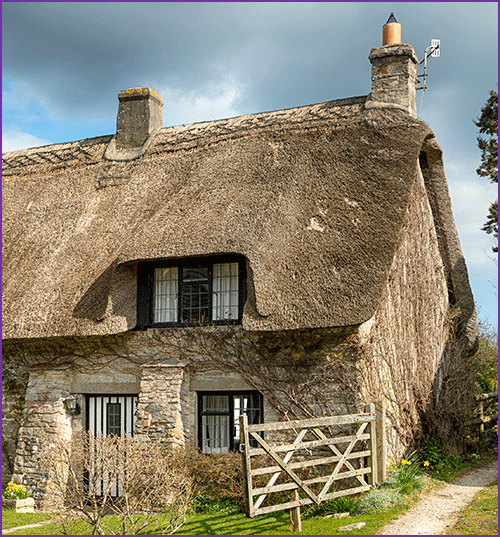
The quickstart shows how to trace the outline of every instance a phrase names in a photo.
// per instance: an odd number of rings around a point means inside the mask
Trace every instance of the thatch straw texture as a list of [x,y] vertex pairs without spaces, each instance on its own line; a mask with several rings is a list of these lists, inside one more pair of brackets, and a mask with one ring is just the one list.
[[[105,161],[103,155],[111,136],[3,154],[3,338],[18,338],[118,333],[135,327],[135,267],[138,260],[234,253],[245,255],[249,266],[249,297],[244,311],[243,327],[254,330],[272,330],[357,325],[371,318],[378,305],[394,255],[418,167],[418,157],[426,138],[433,136],[427,125],[398,110],[364,110],[365,96],[297,108],[230,119],[162,129],[142,157],[129,162]],[[465,278],[453,280],[469,290],[466,269]],[[455,229],[451,213],[444,212],[450,228]]]

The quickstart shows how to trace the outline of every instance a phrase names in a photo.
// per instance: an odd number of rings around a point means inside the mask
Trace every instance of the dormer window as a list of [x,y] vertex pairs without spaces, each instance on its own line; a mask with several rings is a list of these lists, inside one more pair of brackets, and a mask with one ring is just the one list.
[[239,256],[217,256],[217,257],[158,262],[145,262],[138,265],[138,328],[184,325],[240,323],[245,295],[245,260]]

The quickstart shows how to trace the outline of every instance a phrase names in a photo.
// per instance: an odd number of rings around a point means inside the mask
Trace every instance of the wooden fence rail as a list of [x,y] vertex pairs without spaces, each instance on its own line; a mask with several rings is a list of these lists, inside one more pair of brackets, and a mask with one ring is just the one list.
[[[367,405],[364,413],[311,419],[249,425],[246,414],[240,415],[240,450],[242,455],[245,490],[246,513],[249,517],[291,508],[294,530],[300,530],[300,507],[310,504],[369,490],[376,483],[381,482],[386,478],[385,459],[385,409],[383,401]],[[261,507],[270,493],[282,493],[291,492],[290,500]],[[280,445],[265,439],[266,434],[279,432],[286,432]],[[267,455],[266,465],[257,466],[255,457]],[[257,485],[253,484],[257,477],[261,482]],[[341,432],[335,434],[340,426]],[[377,435],[380,440],[377,444]]]
[[484,401],[491,399],[495,399],[498,400],[498,392],[491,393],[487,393],[476,395],[476,400],[479,401],[478,407],[479,411],[479,417],[469,421],[470,426],[480,424],[480,432],[484,434],[484,424],[493,421],[498,421],[498,413],[493,415],[484,415]]

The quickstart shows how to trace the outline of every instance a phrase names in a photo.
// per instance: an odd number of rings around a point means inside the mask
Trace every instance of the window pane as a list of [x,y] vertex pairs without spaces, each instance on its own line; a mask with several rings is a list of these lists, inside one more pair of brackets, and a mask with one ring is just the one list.
[[229,412],[229,395],[204,395],[203,400],[202,411],[223,412]]
[[121,403],[107,403],[107,417],[107,434],[112,434],[120,436],[121,432]]
[[[239,416],[244,413],[248,415],[248,424],[257,424],[261,422],[260,413],[260,396],[251,394],[249,395],[234,395],[234,413],[233,420],[234,442],[235,449],[239,446],[240,429],[239,424]],[[256,441],[252,438],[250,438],[250,443],[252,447],[256,447]]]
[[182,321],[197,321],[208,320],[209,316],[209,283],[208,279],[209,275],[209,270],[208,266],[189,266],[183,268],[181,306]]
[[230,403],[228,395],[220,395],[215,394],[211,395],[203,395],[202,400],[202,449],[203,453],[226,452],[230,450],[230,417],[229,413]]
[[178,294],[178,267],[155,268],[154,277],[155,281],[154,290],[154,322],[177,322]]
[[229,415],[204,415],[202,418],[202,449],[203,453],[217,453],[229,451],[230,446],[229,431],[229,425],[230,419]]
[[212,320],[238,319],[239,305],[239,291],[238,262],[230,263],[214,264],[213,269],[212,310]]

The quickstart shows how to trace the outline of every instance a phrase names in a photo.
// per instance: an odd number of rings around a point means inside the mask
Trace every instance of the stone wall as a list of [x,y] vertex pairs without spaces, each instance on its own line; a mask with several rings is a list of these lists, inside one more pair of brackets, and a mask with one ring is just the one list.
[[189,375],[186,369],[186,364],[180,363],[178,365],[166,364],[157,364],[147,365],[142,368],[142,373],[137,414],[136,431],[137,435],[143,435],[155,440],[166,439],[172,443],[180,445],[191,438],[189,423],[185,418],[186,409],[188,405],[188,385]]
[[4,389],[2,395],[2,490],[11,479],[14,469],[14,464],[19,426],[19,422],[14,418],[17,413],[18,397],[14,394],[8,392]]
[[16,452],[19,427],[22,421],[22,415],[28,379],[28,373],[26,368],[17,366],[14,364],[6,364],[4,355],[2,367],[2,488],[4,488],[11,479],[14,469],[14,464]]
[[[184,342],[176,340],[173,344],[169,332],[149,330],[145,332],[129,333],[126,338],[118,343],[114,338],[102,339],[100,352],[86,341],[60,342],[60,346],[65,348],[64,359],[65,365],[49,367],[50,363],[56,363],[56,354],[51,358],[50,353],[59,346],[52,341],[45,349],[39,348],[37,352],[44,361],[44,366],[31,365],[22,422],[17,435],[17,452],[12,451],[14,480],[34,488],[37,507],[46,509],[54,507],[45,488],[45,478],[39,469],[38,458],[42,449],[50,444],[56,436],[69,442],[78,439],[85,427],[86,420],[85,395],[138,395],[135,434],[178,444],[185,442],[197,444],[198,418],[197,393],[201,391],[240,391],[255,390],[262,379],[245,380],[236,367],[223,367],[199,356],[182,359],[177,358]],[[330,343],[316,351],[315,360],[328,359],[325,355],[345,336],[336,332],[332,337],[321,336]],[[279,421],[284,415],[276,411],[268,398],[264,396],[264,421]],[[76,395],[83,412],[78,415],[69,415],[64,402],[70,394]],[[293,358],[295,343],[282,350],[279,359],[282,364]],[[335,400],[335,394],[342,387],[335,383],[328,395],[329,403]],[[288,403],[282,392],[274,395],[284,407]],[[10,479],[12,468],[4,467],[4,476]],[[342,402],[335,407],[341,413],[347,409]],[[304,379],[311,369],[310,364],[303,369]],[[270,432],[268,439],[279,439]],[[74,345],[74,355],[71,360],[71,345]],[[31,363],[37,362],[32,355]],[[332,361],[338,363],[338,357]]]
[[450,330],[449,320],[450,310],[447,282],[431,210],[422,175],[419,174],[415,183],[404,226],[381,303],[374,317],[360,327],[359,333],[362,362],[362,389],[366,403],[384,396],[387,402],[389,452],[396,456],[400,455],[411,443],[420,429],[420,421],[434,388],[439,389],[439,368],[449,352]]
[[56,436],[63,439],[70,440],[72,436],[72,429],[71,418],[64,405],[64,399],[70,395],[70,377],[67,368],[62,369],[48,369],[31,370],[27,387],[25,405],[22,422],[18,432],[18,440],[12,480],[30,487],[34,494],[34,498],[39,508],[48,508],[52,507],[51,499],[46,497],[43,484],[46,480],[39,467],[38,460],[43,449],[50,443],[51,439]]

